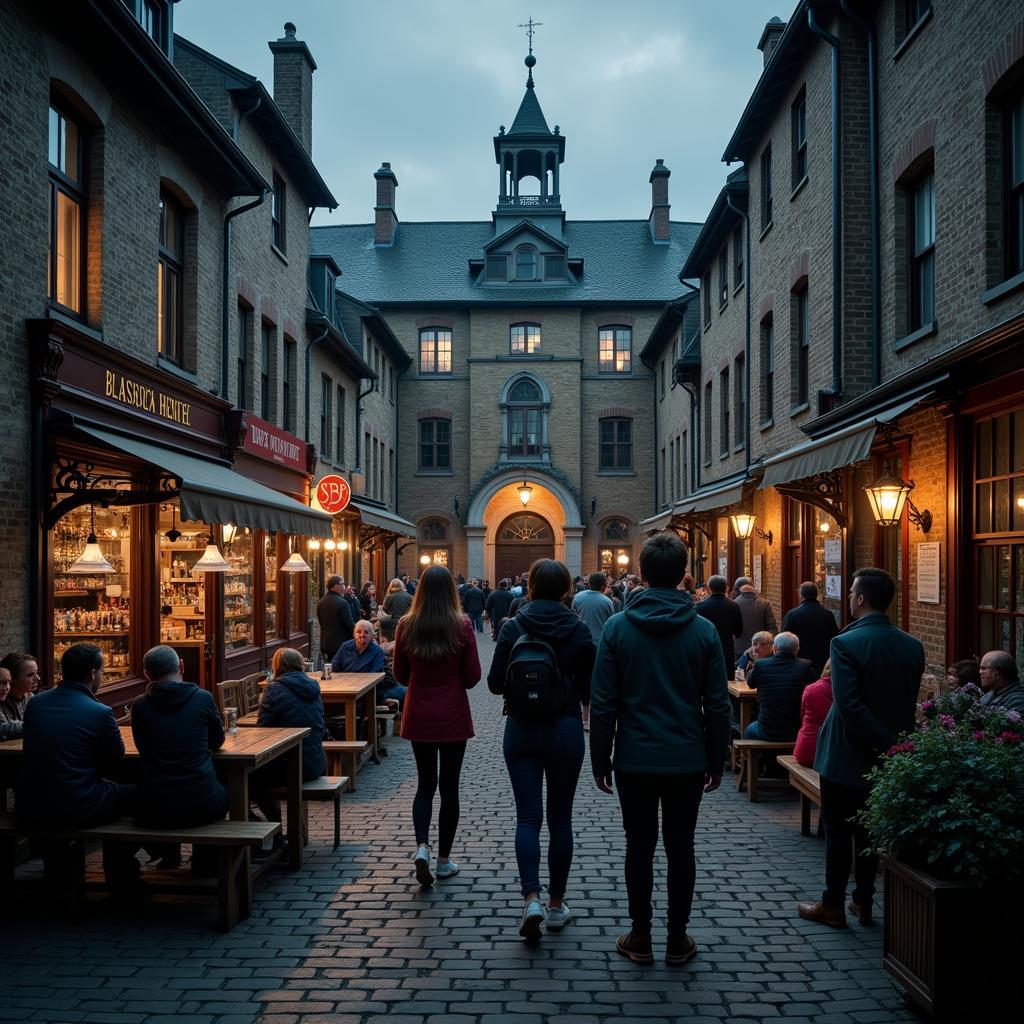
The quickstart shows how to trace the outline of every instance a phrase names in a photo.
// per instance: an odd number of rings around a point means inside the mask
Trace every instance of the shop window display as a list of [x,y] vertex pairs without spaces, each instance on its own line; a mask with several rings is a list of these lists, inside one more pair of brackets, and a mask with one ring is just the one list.
[[[61,654],[75,644],[91,643],[100,647],[105,657],[105,682],[115,682],[132,674],[132,653],[129,642],[131,626],[131,588],[130,584],[132,520],[131,509],[113,506],[108,508],[83,506],[62,517],[53,529],[54,589],[53,600],[54,664],[59,666]],[[95,533],[97,545],[112,570],[85,574],[73,567],[83,552],[91,533]]]
[[254,641],[253,624],[254,620],[252,592],[253,576],[253,537],[250,529],[227,525],[223,526],[224,553],[225,558],[232,568],[224,577],[224,635],[226,653],[252,645]]
[[264,557],[265,561],[265,634],[268,639],[286,635],[286,622],[278,622],[277,592],[278,582],[278,539],[276,534],[267,534],[264,539],[265,549]]
[[187,678],[197,681],[205,637],[205,573],[193,574],[193,568],[205,549],[209,529],[205,524],[179,521],[178,506],[175,502],[160,505],[159,513],[160,640],[175,647],[185,664]]

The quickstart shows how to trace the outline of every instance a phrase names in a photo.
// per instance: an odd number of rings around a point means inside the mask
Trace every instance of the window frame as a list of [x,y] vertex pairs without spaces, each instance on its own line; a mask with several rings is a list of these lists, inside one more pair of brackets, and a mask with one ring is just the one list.
[[[599,417],[598,424],[598,474],[630,473],[634,471],[633,452],[633,418],[618,416]],[[605,439],[606,426],[610,428],[612,435],[610,440]],[[606,464],[606,448],[611,457],[610,463]]]
[[286,210],[287,198],[287,182],[275,169],[272,174],[271,227],[271,242],[273,247],[283,254],[287,254],[287,214]]
[[704,319],[703,326],[706,330],[711,324],[712,309],[711,296],[711,269],[707,268],[702,278],[703,304]]
[[760,412],[762,425],[773,423],[774,416],[774,320],[773,313],[769,313],[762,320],[760,324],[761,392],[761,407]]
[[809,344],[810,338],[809,309],[809,290],[806,281],[792,292],[794,308],[793,352],[794,358],[794,385],[793,407],[798,408],[809,404]]
[[240,299],[237,305],[237,343],[238,347],[236,365],[236,405],[238,409],[248,409],[248,379],[249,366],[248,362],[249,340],[252,328],[253,309]]
[[319,442],[320,440],[320,457],[325,461],[332,462],[332,449],[331,444],[332,438],[333,408],[332,404],[334,383],[331,376],[321,373],[321,401]]
[[727,307],[729,299],[728,254],[728,244],[724,243],[718,254],[718,286],[719,308],[720,313]]
[[[417,447],[417,472],[426,474],[451,475],[453,471],[451,459],[452,439],[452,420],[448,417],[428,417],[419,420]],[[443,424],[447,431],[447,437],[444,441],[439,438],[439,427]],[[429,463],[423,458],[426,448],[430,449]],[[440,459],[442,451],[447,464],[441,466]]]
[[[513,254],[514,281],[534,282],[538,280],[538,268],[539,262],[538,251],[534,245],[524,244],[516,247]],[[532,271],[528,277],[521,274],[521,261],[523,256],[529,254]]]
[[[535,322],[520,322],[509,325],[509,355],[533,355],[540,350],[542,342],[542,325]],[[522,347],[517,347],[517,332],[521,332]],[[531,332],[535,332],[536,340],[534,345],[530,348]]]
[[[619,375],[632,374],[632,328],[624,325],[609,324],[598,327],[598,340],[599,344],[598,359],[598,374]],[[606,359],[602,352],[606,341],[610,343],[610,358]],[[625,367],[619,367],[619,358],[625,354]],[[625,335],[625,348],[620,347],[621,335]],[[603,336],[610,334],[608,338]]]
[[721,458],[730,455],[731,426],[730,417],[730,367],[727,365],[719,370],[719,452]]
[[[935,320],[935,280],[936,214],[934,165],[929,165],[907,185],[907,206],[908,222],[907,226],[908,294],[908,326],[911,333],[921,329]],[[927,185],[929,187],[931,240],[918,249],[917,234],[919,226],[918,197]]]
[[734,293],[744,283],[745,265],[745,255],[743,241],[743,225],[742,221],[734,227],[732,235],[733,253],[733,287]]
[[345,422],[346,390],[342,384],[337,384],[335,397],[336,401],[334,430],[335,434],[335,446],[334,459],[336,464],[345,466],[345,456],[346,426]]
[[763,234],[773,225],[773,194],[772,171],[772,145],[770,140],[762,152],[760,159],[760,189],[761,211],[761,228]]
[[292,400],[294,396],[292,392],[293,379],[296,367],[295,360],[297,349],[297,343],[285,334],[283,338],[282,354],[282,427],[285,431],[294,432],[295,426],[292,414]]
[[791,170],[792,181],[791,186],[794,192],[808,175],[807,111],[806,102],[806,86],[802,86],[791,108],[791,134],[792,152]]
[[[48,105],[48,141],[47,145],[49,202],[48,253],[47,283],[48,302],[77,319],[84,319],[86,313],[87,205],[85,145],[85,135],[81,120],[73,116],[59,103],[51,100]],[[75,281],[77,307],[63,303],[57,297],[60,220],[58,213],[58,197],[62,193],[77,209],[78,236],[75,259]],[[74,127],[76,140],[75,165],[76,177],[72,177],[59,165],[49,161],[52,121],[51,115]],[[66,132],[59,137],[66,139]],[[58,161],[62,155],[58,149]]]
[[[1004,102],[1002,112],[1003,134],[1003,188],[1004,280],[1008,280],[1024,272],[1024,138],[1017,145],[1016,132],[1024,137],[1024,82],[1020,82],[1011,96]],[[1021,156],[1018,181],[1014,181],[1014,156],[1019,149]],[[1015,114],[1020,116],[1015,122]]]
[[[184,367],[184,329],[183,320],[184,304],[183,300],[184,282],[184,205],[166,189],[161,187],[158,250],[158,327],[157,350],[160,356],[179,367]],[[170,208],[174,212],[177,252],[167,246],[167,212]],[[175,329],[169,345],[167,337],[167,323],[172,314]],[[173,296],[169,296],[167,282],[173,279],[176,283]],[[175,309],[169,309],[172,301]]]
[[[420,329],[418,333],[419,374],[423,375],[440,376],[452,375],[452,329],[444,327],[426,327]],[[441,361],[440,356],[442,343],[447,343],[447,369],[439,369]],[[424,358],[424,342],[430,344],[430,359],[432,368],[428,368]]]
[[735,356],[733,370],[733,395],[734,417],[734,450],[744,450],[746,443],[746,425],[747,405],[746,400],[745,355],[741,353]]
[[276,326],[264,318],[261,322],[260,353],[260,417],[267,421],[271,421],[271,369],[274,349],[273,336],[276,330]]
[[713,441],[712,437],[713,427],[713,411],[712,407],[713,395],[713,387],[712,380],[708,379],[705,383],[704,390],[703,425],[704,430],[703,449],[703,459],[705,468],[712,464]]

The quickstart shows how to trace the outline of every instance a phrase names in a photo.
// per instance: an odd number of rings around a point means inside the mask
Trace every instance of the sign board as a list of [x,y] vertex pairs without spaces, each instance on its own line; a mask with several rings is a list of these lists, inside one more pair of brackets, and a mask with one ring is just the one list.
[[757,555],[753,556],[752,573],[753,584],[757,592],[760,593],[762,589],[763,571],[763,555]]
[[939,604],[941,600],[940,557],[940,542],[926,542],[917,544],[915,548],[917,556],[917,599],[918,603]]
[[841,564],[842,559],[841,548],[842,541],[838,539],[827,539],[824,543],[824,560],[826,564]]
[[306,472],[306,453],[307,445],[305,441],[259,418],[247,413],[243,450],[249,454],[301,472]]
[[830,574],[825,576],[825,589],[827,598],[842,599],[842,577],[839,575],[832,575]]
[[334,514],[345,509],[349,503],[351,495],[351,488],[347,480],[337,474],[331,474],[323,477],[316,485],[316,499],[324,512]]

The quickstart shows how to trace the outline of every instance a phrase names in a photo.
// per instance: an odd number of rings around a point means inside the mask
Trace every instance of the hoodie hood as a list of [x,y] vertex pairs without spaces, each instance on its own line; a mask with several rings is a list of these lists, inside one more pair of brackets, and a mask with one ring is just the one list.
[[673,589],[649,588],[633,592],[627,602],[624,614],[631,623],[646,632],[657,635],[663,635],[673,633],[694,620],[696,612],[692,596],[687,592]]
[[532,636],[545,641],[551,640],[564,643],[578,628],[588,629],[575,614],[562,603],[550,600],[533,600],[522,606],[517,613],[516,619]]
[[277,676],[272,682],[281,684],[302,701],[311,702],[317,700],[320,696],[319,684],[313,679],[302,672],[296,671]]
[[176,712],[185,706],[199,690],[198,686],[192,683],[168,681],[150,683],[145,692],[147,697],[158,710],[164,713]]

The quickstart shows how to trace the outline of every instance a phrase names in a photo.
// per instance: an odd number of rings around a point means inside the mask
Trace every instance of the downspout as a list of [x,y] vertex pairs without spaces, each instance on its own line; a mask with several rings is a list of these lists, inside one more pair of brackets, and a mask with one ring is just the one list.
[[813,7],[808,6],[808,28],[832,48],[831,63],[832,106],[831,113],[832,155],[832,293],[832,385],[828,396],[837,400],[842,393],[842,295],[841,164],[840,77],[840,40],[827,31],[818,23]]
[[653,449],[654,469],[655,513],[660,512],[661,508],[659,484],[658,429],[659,414],[658,395],[658,374],[656,368],[653,377],[653,405],[654,415],[653,419],[654,439]]
[[753,284],[751,280],[751,218],[745,210],[741,210],[732,202],[732,198],[726,190],[725,201],[731,211],[742,219],[746,267],[746,277],[743,290],[746,294],[745,334],[743,340],[743,389],[746,399],[746,414],[743,425],[743,470],[751,469],[751,289]]
[[[395,389],[396,393],[394,422],[395,428],[395,438],[396,442],[394,466],[390,467],[393,471],[393,478],[389,478],[389,485],[392,490],[393,505],[395,514],[398,515],[398,483],[400,476],[397,465],[399,452],[398,444],[400,439],[399,424],[400,404],[397,399],[397,383]],[[398,577],[399,557],[399,546],[396,539],[394,557],[394,578]],[[393,382],[398,371],[397,367],[394,371]]]
[[841,9],[866,35],[867,53],[868,103],[869,135],[868,145],[870,200],[871,247],[871,294],[872,386],[878,386],[882,379],[880,268],[880,231],[878,145],[878,100],[876,54],[876,39],[873,26],[851,10],[847,0],[840,0]]
[[694,493],[699,487],[699,465],[697,456],[699,451],[698,439],[696,435],[698,418],[697,414],[698,394],[697,389],[686,383],[681,384],[687,392],[690,398],[690,470],[691,484],[689,494]]
[[374,388],[373,381],[377,378],[369,378],[371,381],[371,385],[367,390],[357,393],[357,398],[355,412],[355,461],[353,469],[357,472],[361,472],[361,462],[362,440],[360,435],[361,415],[361,405],[362,399],[373,393]]

